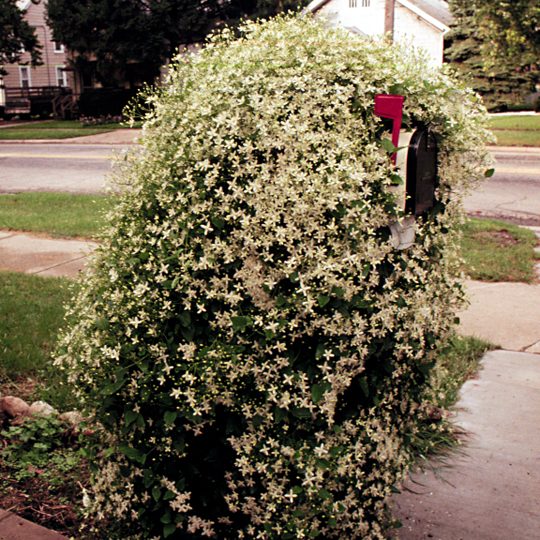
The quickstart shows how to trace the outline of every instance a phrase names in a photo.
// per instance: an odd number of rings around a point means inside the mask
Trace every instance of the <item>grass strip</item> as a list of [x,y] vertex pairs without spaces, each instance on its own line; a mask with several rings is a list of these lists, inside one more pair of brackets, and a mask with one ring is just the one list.
[[532,231],[502,221],[492,220],[471,219],[463,226],[462,253],[465,263],[464,271],[468,274],[471,279],[486,281],[526,282],[531,283],[536,280],[535,267],[536,255],[534,249],[537,242],[536,235]]
[[457,402],[459,398],[459,392],[464,383],[471,378],[476,375],[479,369],[480,361],[484,353],[495,348],[493,345],[480,339],[473,337],[463,337],[455,335],[449,342],[448,346],[443,349],[439,357],[439,361],[433,384],[438,406],[447,409],[453,407]]
[[499,146],[540,146],[540,115],[513,115],[509,116],[492,116],[489,121],[490,128],[494,131]]
[[444,347],[439,352],[436,364],[431,374],[431,389],[427,399],[432,403],[425,411],[425,418],[417,424],[417,428],[410,440],[412,456],[415,461],[411,464],[413,468],[436,468],[445,458],[449,451],[460,444],[459,434],[460,430],[453,424],[448,412],[458,401],[460,389],[466,381],[475,376],[480,367],[480,362],[485,352],[496,347],[477,338],[454,335]]
[[538,115],[524,115],[492,116],[489,121],[490,128],[496,130],[517,130],[521,131],[528,130],[526,131],[533,130],[540,131],[540,114]]
[[0,140],[34,140],[63,139],[94,135],[104,133],[111,131],[111,129],[103,128],[93,128],[67,129],[26,129],[13,127],[0,129]]
[[[62,324],[65,311],[65,305],[73,293],[76,286],[69,280],[62,278],[41,277],[9,272],[0,272],[0,359],[0,383],[2,387],[24,385],[30,386],[34,399],[44,399],[54,406],[63,408],[71,399],[65,385],[61,386],[58,372],[51,366],[51,355],[56,346],[58,331]],[[28,385],[29,379],[39,383]],[[1,393],[6,393],[4,388]]]
[[85,136],[105,133],[124,126],[117,123],[106,123],[94,126],[83,126],[78,120],[49,120],[47,121],[22,123],[0,129],[0,140],[25,140],[48,139],[61,139]]
[[5,194],[0,195],[0,229],[6,229],[45,233],[55,236],[70,236],[90,238],[96,237],[105,223],[105,213],[115,205],[115,197],[92,195],[80,195],[61,193],[39,193]]
[[521,131],[515,130],[494,130],[493,132],[497,139],[497,146],[517,146],[536,147],[540,146],[540,131],[529,131],[525,130]]

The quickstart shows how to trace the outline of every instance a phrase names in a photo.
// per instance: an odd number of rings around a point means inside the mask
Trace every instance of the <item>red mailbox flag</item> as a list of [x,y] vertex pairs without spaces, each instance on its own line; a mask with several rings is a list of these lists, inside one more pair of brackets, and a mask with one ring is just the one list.
[[[392,144],[398,148],[403,112],[404,97],[399,95],[392,95],[380,94],[375,96],[375,103],[374,114],[380,117],[390,119],[392,120]],[[396,159],[396,152],[392,156],[392,160],[395,165]]]

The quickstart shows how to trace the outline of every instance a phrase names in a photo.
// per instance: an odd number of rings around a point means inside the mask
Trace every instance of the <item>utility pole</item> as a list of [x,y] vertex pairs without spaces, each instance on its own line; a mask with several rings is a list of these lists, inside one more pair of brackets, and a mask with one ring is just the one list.
[[384,30],[386,35],[389,35],[391,43],[394,39],[394,20],[395,4],[395,0],[385,0],[385,21]]

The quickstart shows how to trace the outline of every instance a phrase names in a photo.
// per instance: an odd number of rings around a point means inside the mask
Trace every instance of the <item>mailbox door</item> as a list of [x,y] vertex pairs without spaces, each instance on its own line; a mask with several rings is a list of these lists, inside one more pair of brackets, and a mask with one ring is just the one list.
[[406,212],[413,215],[418,216],[423,214],[433,207],[435,202],[435,190],[437,186],[437,144],[435,136],[426,128],[418,128],[414,133],[410,142],[407,159],[407,176],[406,189],[407,193],[406,208]]

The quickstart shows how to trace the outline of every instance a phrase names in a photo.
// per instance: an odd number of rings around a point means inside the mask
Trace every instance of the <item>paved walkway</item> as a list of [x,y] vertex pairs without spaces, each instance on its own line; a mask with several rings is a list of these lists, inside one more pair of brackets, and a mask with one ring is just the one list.
[[459,453],[452,453],[446,465],[434,463],[435,470],[414,473],[405,486],[408,490],[394,498],[394,511],[404,526],[395,535],[402,540],[534,540],[540,537],[540,355],[502,351],[486,353],[478,378],[469,380],[462,389],[455,423],[466,432],[466,442]]
[[28,233],[0,230],[0,270],[14,271],[43,276],[67,277],[74,278],[82,271],[86,264],[88,256],[97,245],[93,242],[81,240],[54,239],[45,237],[34,236]]
[[0,540],[66,540],[67,537],[30,522],[16,515],[6,511],[0,510]]

